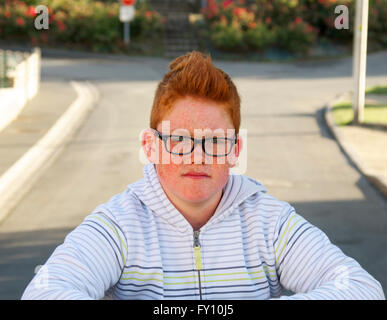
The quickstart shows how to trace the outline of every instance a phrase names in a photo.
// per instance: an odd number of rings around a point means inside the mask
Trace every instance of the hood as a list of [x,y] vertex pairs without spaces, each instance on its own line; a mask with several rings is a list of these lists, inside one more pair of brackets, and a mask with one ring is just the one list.
[[[192,231],[192,227],[184,217],[174,206],[167,197],[159,181],[155,168],[153,164],[146,164],[143,169],[144,178],[137,182],[127,187],[150,209],[158,216],[166,222],[184,233]],[[238,174],[234,174],[230,171],[229,179],[223,189],[223,196],[215,212],[208,222],[201,228],[202,231],[217,223],[229,215],[235,207],[239,206],[244,200],[253,195],[260,192],[266,192],[266,188],[259,182],[251,178]]]

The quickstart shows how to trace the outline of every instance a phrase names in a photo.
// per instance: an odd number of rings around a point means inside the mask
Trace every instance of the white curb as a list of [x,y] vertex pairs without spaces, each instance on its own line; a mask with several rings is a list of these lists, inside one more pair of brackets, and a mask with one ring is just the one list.
[[359,157],[356,151],[351,145],[347,143],[334,121],[332,111],[332,106],[339,102],[346,100],[347,95],[341,95],[336,99],[328,104],[325,108],[324,113],[326,122],[329,128],[336,140],[339,145],[344,152],[352,161],[361,173],[373,184],[378,188],[385,197],[387,197],[387,179],[378,175],[378,174],[369,168]]
[[71,83],[78,95],[75,101],[71,104],[67,110],[50,129],[46,134],[0,177],[0,224],[20,200],[30,189],[47,167],[51,164],[64,148],[76,131],[80,126],[99,98],[99,93],[95,87],[87,81],[83,83],[72,81]]

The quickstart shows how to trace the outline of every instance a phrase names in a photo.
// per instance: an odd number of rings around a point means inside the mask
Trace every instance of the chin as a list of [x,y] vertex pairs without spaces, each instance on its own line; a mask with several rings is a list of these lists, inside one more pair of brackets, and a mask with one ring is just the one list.
[[180,192],[180,198],[184,199],[186,201],[194,203],[199,203],[208,200],[213,195],[217,192],[215,191],[198,190],[196,191],[190,190],[190,192],[188,192],[188,190],[184,192]]

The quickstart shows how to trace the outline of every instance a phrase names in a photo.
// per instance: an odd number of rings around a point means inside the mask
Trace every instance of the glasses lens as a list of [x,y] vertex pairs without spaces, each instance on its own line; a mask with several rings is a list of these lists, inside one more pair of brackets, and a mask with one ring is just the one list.
[[189,137],[177,135],[170,135],[166,141],[166,147],[168,152],[175,154],[183,155],[184,154],[190,154],[193,148],[193,142],[191,138]]
[[225,138],[215,137],[211,137],[213,138],[209,138],[205,139],[205,145],[204,143],[205,152],[210,155],[215,156],[224,156],[229,154],[233,146],[233,141]]

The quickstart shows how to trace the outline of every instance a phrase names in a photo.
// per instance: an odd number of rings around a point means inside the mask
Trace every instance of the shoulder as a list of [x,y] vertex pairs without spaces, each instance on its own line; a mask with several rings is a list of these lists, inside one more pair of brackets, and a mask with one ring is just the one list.
[[108,201],[97,206],[90,215],[105,215],[107,218],[111,220],[123,230],[128,230],[128,228],[132,227],[147,219],[150,212],[136,194],[143,192],[144,183],[143,178],[135,183],[129,184],[123,192],[113,195]]
[[273,195],[269,194],[263,184],[256,180],[250,177],[243,176],[244,183],[251,183],[257,186],[257,192],[254,192],[241,203],[241,208],[254,208],[254,214],[259,218],[272,221],[273,223],[277,223],[284,218],[290,214],[288,213],[294,210],[294,208],[287,201],[281,200],[277,198]]

